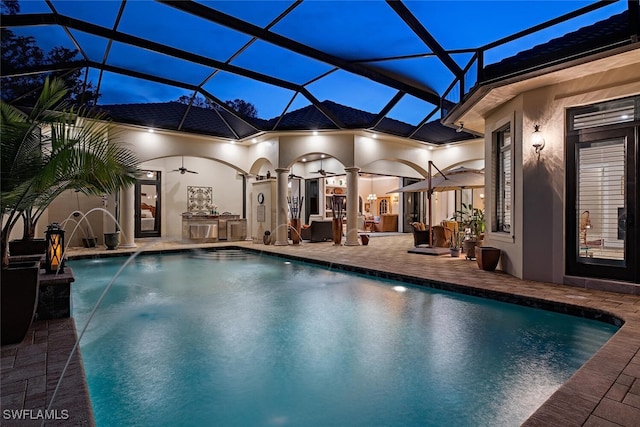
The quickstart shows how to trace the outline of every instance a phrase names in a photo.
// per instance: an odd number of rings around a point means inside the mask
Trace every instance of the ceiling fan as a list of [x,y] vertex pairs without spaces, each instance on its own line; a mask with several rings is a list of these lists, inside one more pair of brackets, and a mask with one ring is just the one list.
[[179,171],[181,175],[182,174],[189,173],[198,174],[198,172],[190,170],[184,167],[184,156],[182,156],[182,164],[180,168],[172,170],[173,171]]
[[303,177],[295,174],[294,175],[293,164],[290,171],[290,175],[289,173],[288,178],[289,180],[294,179],[304,179]]
[[317,173],[323,176],[331,175],[335,175],[335,173],[324,170],[322,166],[322,157],[320,160],[320,169],[317,171],[312,173]]

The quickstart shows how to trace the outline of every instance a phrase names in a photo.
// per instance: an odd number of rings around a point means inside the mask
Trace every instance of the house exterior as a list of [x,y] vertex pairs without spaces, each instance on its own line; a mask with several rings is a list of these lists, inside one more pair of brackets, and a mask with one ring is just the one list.
[[485,182],[487,230],[485,243],[502,249],[501,269],[519,278],[634,293],[639,293],[640,275],[640,230],[638,223],[640,200],[638,153],[640,122],[640,50],[637,2],[629,2],[629,9],[625,12],[485,68],[478,84],[443,120],[451,126],[464,121],[464,127],[484,134]]

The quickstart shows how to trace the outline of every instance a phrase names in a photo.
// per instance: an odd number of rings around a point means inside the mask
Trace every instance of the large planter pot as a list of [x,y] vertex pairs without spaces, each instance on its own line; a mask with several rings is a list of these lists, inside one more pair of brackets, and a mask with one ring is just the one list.
[[2,269],[1,274],[0,297],[1,307],[1,344],[3,345],[19,343],[23,341],[33,320],[37,306],[39,290],[39,262],[11,263],[7,269]]
[[487,247],[481,246],[475,248],[476,260],[479,268],[486,271],[494,271],[498,264],[501,254],[501,249],[493,247]]
[[119,243],[119,237],[120,233],[119,232],[115,232],[113,233],[104,233],[104,241],[105,245],[108,250],[114,250],[118,247]]
[[295,245],[299,245],[301,240],[301,220],[299,219],[291,219],[291,229],[290,233],[291,233],[292,244]]
[[86,248],[92,248],[96,247],[97,243],[97,237],[84,237],[83,239],[82,237],[83,246]]
[[482,241],[474,239],[470,239],[472,240],[465,240],[463,243],[463,250],[465,254],[466,259],[470,260],[475,259],[476,259],[476,248],[480,246],[482,243]]
[[12,256],[21,255],[25,255],[44,254],[47,248],[45,239],[34,239],[30,240],[13,240],[9,242],[9,254]]
[[459,248],[449,248],[451,257],[460,257],[461,253],[461,249]]
[[341,244],[342,236],[342,220],[337,218],[334,218],[332,222],[332,229],[333,239],[334,245],[339,245]]

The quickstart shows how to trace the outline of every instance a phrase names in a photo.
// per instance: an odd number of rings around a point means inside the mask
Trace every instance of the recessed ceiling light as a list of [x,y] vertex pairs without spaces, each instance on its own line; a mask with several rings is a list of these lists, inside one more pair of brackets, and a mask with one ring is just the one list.
[[318,133],[317,131],[313,131],[313,134],[314,136],[319,134]]
[[154,129],[150,128],[148,130],[149,133],[154,133]]
[[252,143],[255,143],[253,144],[257,143],[257,138],[253,138],[252,141]]
[[429,146],[428,148],[429,150],[433,150],[435,148],[433,146]]
[[302,158],[301,160],[302,162],[306,162],[308,160],[306,158]]
[[319,157],[324,158],[326,157],[325,154],[320,154],[322,155]]

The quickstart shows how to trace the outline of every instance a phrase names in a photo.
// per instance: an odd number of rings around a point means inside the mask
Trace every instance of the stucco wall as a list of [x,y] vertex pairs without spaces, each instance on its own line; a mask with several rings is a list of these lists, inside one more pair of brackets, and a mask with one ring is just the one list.
[[[510,119],[515,124],[514,135],[514,229],[513,242],[498,233],[488,233],[486,243],[503,249],[502,268],[509,273],[521,278],[559,283],[564,282],[565,258],[565,239],[567,235],[564,225],[565,187],[565,159],[566,109],[640,94],[640,76],[638,64],[617,68],[525,92],[496,108],[485,117],[485,149],[487,178],[496,174],[491,160],[492,133]],[[531,144],[531,135],[537,123],[544,135],[545,145],[538,158]],[[485,188],[487,199],[487,225],[492,223],[494,202],[490,183]]]

